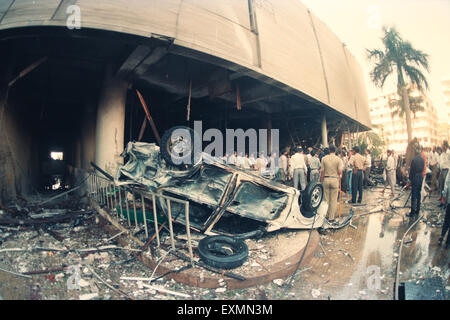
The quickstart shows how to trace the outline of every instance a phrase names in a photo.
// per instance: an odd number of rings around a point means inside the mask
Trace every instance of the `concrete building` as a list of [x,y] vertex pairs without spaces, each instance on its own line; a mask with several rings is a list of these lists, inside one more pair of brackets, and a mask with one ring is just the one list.
[[446,112],[446,119],[440,119],[439,126],[439,137],[441,140],[445,140],[450,141],[450,76],[447,76],[442,79],[441,83],[444,96],[444,109]]
[[[298,0],[137,0],[133,1],[123,0],[5,0],[0,2],[0,134],[5,138],[0,141],[0,199],[4,201],[30,192],[33,186],[38,190],[42,184],[43,166],[51,151],[63,152],[70,178],[79,170],[90,170],[90,160],[110,172],[114,172],[126,142],[137,139],[145,116],[135,90],[141,91],[160,134],[174,125],[192,125],[194,120],[202,120],[204,129],[214,127],[223,131],[227,128],[280,128],[280,145],[295,144],[314,145],[321,136],[323,143],[348,131],[367,130],[371,125],[365,86],[360,65],[333,32]],[[155,135],[148,128],[142,141],[155,142]],[[187,121],[187,105],[190,105],[190,117]]]
[[[369,99],[369,108],[372,120],[373,130],[385,140],[388,149],[392,149],[401,154],[405,153],[407,145],[407,136],[406,121],[404,117],[402,119],[398,114],[393,115],[394,109],[390,107],[389,100],[398,100],[399,96],[395,91],[387,94]],[[424,110],[412,115],[412,120],[413,138],[416,137],[422,146],[429,147],[435,146],[439,143],[437,110],[433,105],[430,99],[425,94],[421,93],[417,90],[413,90],[410,96],[421,96],[423,100],[421,104]]]

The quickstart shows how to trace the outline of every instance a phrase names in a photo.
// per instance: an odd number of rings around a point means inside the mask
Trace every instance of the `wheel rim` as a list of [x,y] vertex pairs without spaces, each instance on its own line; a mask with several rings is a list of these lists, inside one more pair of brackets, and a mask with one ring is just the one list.
[[319,187],[315,187],[311,195],[311,206],[312,208],[316,208],[320,203],[322,199],[322,195],[321,188]]
[[190,155],[191,151],[191,139],[186,139],[185,140],[183,136],[174,136],[172,135],[168,141],[167,144],[167,150],[169,154],[173,157],[177,159],[181,159],[185,157]]
[[236,254],[237,252],[235,248],[234,248],[230,245],[226,243],[213,243],[208,246],[208,249],[210,253],[218,257],[231,256]]

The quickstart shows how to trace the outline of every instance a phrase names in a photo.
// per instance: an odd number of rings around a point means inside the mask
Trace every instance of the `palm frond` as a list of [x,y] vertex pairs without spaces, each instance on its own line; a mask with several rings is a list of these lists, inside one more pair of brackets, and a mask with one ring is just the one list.
[[410,80],[412,84],[416,86],[420,90],[418,91],[424,92],[424,88],[428,90],[429,86],[428,82],[426,78],[422,72],[418,69],[416,67],[405,64],[403,67],[403,69],[405,73]]

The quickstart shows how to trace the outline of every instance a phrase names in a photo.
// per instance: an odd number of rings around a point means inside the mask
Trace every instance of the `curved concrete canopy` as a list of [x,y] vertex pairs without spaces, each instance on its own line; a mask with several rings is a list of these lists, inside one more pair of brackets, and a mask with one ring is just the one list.
[[356,121],[366,129],[371,127],[367,96],[361,68],[357,61],[330,29],[297,0],[94,0],[1,0],[0,5],[0,30],[38,26],[66,26],[71,12],[67,13],[68,7],[75,4],[81,8],[81,27],[120,32],[147,37],[168,37],[174,42],[169,51],[190,49],[192,57],[210,57],[212,62],[235,72],[255,78],[321,105],[327,106]]

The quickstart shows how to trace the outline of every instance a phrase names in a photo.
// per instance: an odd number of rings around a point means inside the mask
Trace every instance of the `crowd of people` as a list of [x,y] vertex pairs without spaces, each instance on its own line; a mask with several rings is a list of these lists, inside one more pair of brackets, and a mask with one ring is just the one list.
[[[370,150],[366,149],[363,153],[357,145],[347,152],[346,147],[340,148],[330,145],[329,147],[319,149],[296,147],[284,150],[281,155],[273,153],[267,158],[264,152],[250,154],[236,153],[226,154],[223,158],[224,162],[247,170],[251,170],[264,176],[269,176],[294,187],[303,192],[309,182],[315,181],[323,184],[325,200],[329,203],[327,216],[330,223],[335,223],[339,191],[344,195],[348,193],[350,198],[347,203],[353,204],[362,203],[363,199],[363,190],[370,185],[370,176],[373,161]],[[438,192],[440,196],[441,206],[447,206],[445,219],[440,243],[450,228],[449,208],[450,196],[449,176],[450,162],[450,150],[447,140],[442,145],[431,148],[423,148],[416,142],[412,144],[414,146],[411,155],[410,163],[402,168],[403,172],[408,172],[408,183],[411,187],[411,211],[408,216],[413,217],[419,215],[421,203],[425,193],[424,188],[427,184],[426,177],[431,175],[431,182],[429,190]],[[380,192],[384,195],[386,189],[390,188],[390,197],[396,197],[397,173],[399,157],[394,150],[387,150],[383,163],[383,169],[384,189]],[[447,248],[449,243],[449,237],[447,237]]]
[[346,147],[340,148],[331,145],[326,148],[316,149],[310,148],[294,147],[289,150],[285,149],[279,157],[277,153],[272,153],[270,157],[266,157],[264,152],[261,152],[257,158],[255,153],[250,155],[241,153],[228,153],[223,157],[223,161],[228,164],[234,165],[243,169],[252,170],[262,175],[274,177],[279,181],[296,188],[302,192],[305,190],[308,183],[315,181],[323,183],[324,187],[324,196],[329,204],[328,220],[333,223],[336,212],[338,194],[340,189],[344,194],[348,192],[351,197],[350,203],[361,203],[363,196],[363,189],[367,187],[370,176],[370,169],[372,164],[372,160],[369,149],[365,151],[364,156],[360,152],[359,147],[355,146],[352,150],[347,151]]
[[[438,201],[440,201],[439,206],[443,207],[446,206],[446,210],[441,235],[439,239],[439,245],[441,245],[445,236],[450,231],[450,175],[448,174],[450,167],[450,148],[447,141],[444,141],[443,145],[430,148],[422,148],[416,143],[415,154],[409,169],[409,178],[411,185],[411,211],[409,216],[418,216],[420,211],[421,202],[425,193],[424,188],[426,184],[427,174],[431,174],[431,183],[429,187],[430,193],[437,191],[439,196]],[[446,246],[447,250],[450,243],[450,236],[447,235]]]

